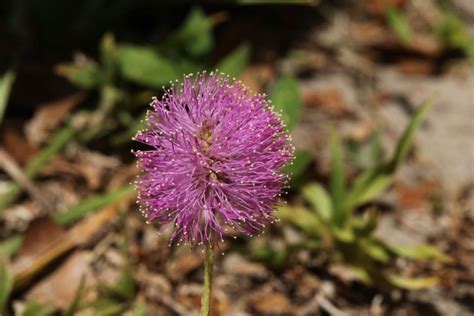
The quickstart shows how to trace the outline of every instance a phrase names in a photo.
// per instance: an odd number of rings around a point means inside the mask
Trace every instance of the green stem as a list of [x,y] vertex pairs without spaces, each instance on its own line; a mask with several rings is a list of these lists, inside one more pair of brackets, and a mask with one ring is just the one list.
[[200,316],[209,316],[210,314],[211,295],[212,289],[213,262],[213,251],[212,247],[208,244],[206,244],[205,249],[205,261],[204,280],[203,291],[201,303],[201,309]]

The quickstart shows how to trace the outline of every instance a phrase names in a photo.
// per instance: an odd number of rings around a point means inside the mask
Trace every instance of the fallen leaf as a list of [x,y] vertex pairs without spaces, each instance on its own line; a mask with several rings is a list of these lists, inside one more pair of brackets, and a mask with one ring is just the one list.
[[61,123],[65,120],[66,116],[70,113],[73,108],[85,99],[86,93],[80,92],[65,98],[52,102],[39,105],[39,108],[30,122],[26,125],[25,130],[26,135],[29,141],[34,144],[40,144],[44,142],[48,139],[50,132],[56,128]]
[[[66,261],[57,268],[49,275],[38,283],[26,293],[26,298],[44,304],[52,305],[56,308],[63,309],[67,308],[75,299],[76,293],[81,284],[81,281],[84,277],[84,288],[86,289],[94,285],[93,278],[87,258],[86,254],[82,251],[77,251],[66,259]],[[88,300],[94,299],[96,294],[92,291],[85,291],[86,295],[82,298]]]
[[21,134],[19,134],[17,130],[12,128],[5,128],[3,135],[3,145],[5,149],[15,160],[20,166],[25,166],[27,162],[37,154],[39,150],[36,146],[31,145]]

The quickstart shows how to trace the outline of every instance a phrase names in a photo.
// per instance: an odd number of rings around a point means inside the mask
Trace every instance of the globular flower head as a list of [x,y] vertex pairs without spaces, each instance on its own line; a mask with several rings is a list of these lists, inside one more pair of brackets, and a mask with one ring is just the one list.
[[149,149],[133,151],[143,172],[136,181],[140,209],[149,222],[157,222],[162,230],[173,225],[170,243],[174,240],[192,244],[214,244],[223,238],[228,232],[245,234],[250,236],[260,233],[274,218],[272,214],[274,205],[280,202],[280,195],[289,177],[281,170],[293,157],[293,148],[289,141],[289,137],[280,119],[280,115],[274,112],[265,99],[265,95],[254,95],[242,84],[222,74],[203,74],[185,76],[183,82],[166,90],[161,100],[154,98],[151,104],[152,110],[147,112],[145,129],[137,133],[135,140],[148,145]]

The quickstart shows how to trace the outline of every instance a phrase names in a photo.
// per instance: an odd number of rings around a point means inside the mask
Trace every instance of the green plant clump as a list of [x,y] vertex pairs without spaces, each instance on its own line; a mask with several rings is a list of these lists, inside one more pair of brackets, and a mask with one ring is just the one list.
[[394,174],[398,167],[404,160],[408,154],[415,130],[420,125],[431,105],[430,101],[421,106],[398,142],[392,158],[362,172],[348,187],[344,175],[341,143],[337,135],[333,130],[331,138],[332,173],[330,179],[330,188],[329,192],[320,183],[308,183],[302,189],[302,196],[310,207],[295,205],[288,205],[280,207],[277,214],[280,218],[291,223],[300,229],[307,237],[308,247],[317,247],[327,252],[331,260],[342,263],[348,267],[358,279],[368,284],[384,286],[392,286],[409,289],[425,288],[434,285],[438,280],[434,276],[419,278],[408,278],[386,272],[390,265],[398,256],[416,260],[438,260],[444,262],[451,260],[435,248],[425,244],[415,246],[399,245],[390,245],[376,237],[374,233],[377,227],[378,214],[375,208],[368,208],[362,216],[355,214],[355,209],[375,200],[379,195],[386,191],[392,182]]

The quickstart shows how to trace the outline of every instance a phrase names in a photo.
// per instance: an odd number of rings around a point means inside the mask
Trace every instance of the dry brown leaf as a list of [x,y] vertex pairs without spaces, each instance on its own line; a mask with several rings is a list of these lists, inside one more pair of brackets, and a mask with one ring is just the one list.
[[30,122],[26,125],[25,130],[26,135],[29,141],[34,144],[41,144],[47,140],[51,131],[55,129],[60,123],[64,121],[66,117],[74,107],[84,100],[86,96],[84,92],[80,92],[53,102],[52,102],[39,105],[39,108]]
[[35,146],[31,145],[17,130],[9,128],[5,128],[3,136],[3,145],[5,149],[15,160],[19,165],[24,166],[32,158],[38,153],[39,149]]
[[[77,251],[48,276],[37,284],[30,290],[26,293],[26,298],[37,302],[54,306],[55,308],[66,309],[73,301],[77,291],[81,283],[82,278],[84,278],[84,283],[83,285],[85,289],[92,287],[94,283],[93,278],[87,259],[86,254],[82,251]],[[95,293],[91,291],[85,291],[86,295],[82,298],[89,300],[94,299]]]

